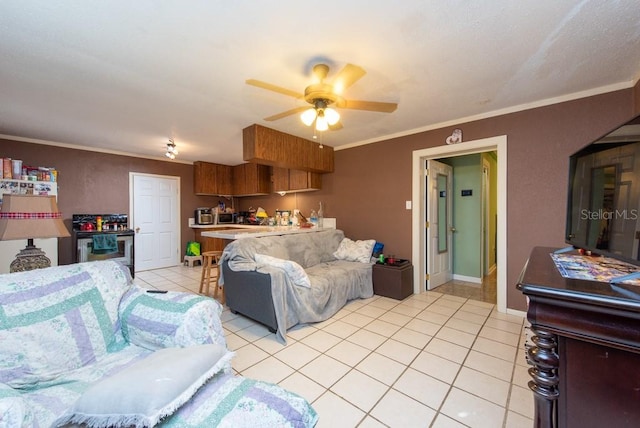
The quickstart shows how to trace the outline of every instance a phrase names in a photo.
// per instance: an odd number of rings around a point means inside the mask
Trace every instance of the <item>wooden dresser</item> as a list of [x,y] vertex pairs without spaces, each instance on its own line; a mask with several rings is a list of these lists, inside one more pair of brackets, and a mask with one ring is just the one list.
[[608,283],[563,278],[557,269],[550,255],[555,249],[538,247],[533,250],[516,286],[529,298],[527,317],[531,324],[533,337],[527,352],[532,380],[528,385],[534,394],[535,406],[534,427],[640,427],[640,287],[631,285],[612,285]]

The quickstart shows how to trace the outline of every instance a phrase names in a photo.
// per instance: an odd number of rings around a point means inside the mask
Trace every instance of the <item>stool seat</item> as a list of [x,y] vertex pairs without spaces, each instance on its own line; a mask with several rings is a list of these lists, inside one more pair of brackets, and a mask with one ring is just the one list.
[[184,257],[183,264],[185,264],[189,266],[189,267],[193,267],[195,266],[195,262],[199,262],[201,266],[202,264],[202,257],[201,255],[197,256],[191,256],[185,255]]
[[[209,295],[209,290],[212,283],[214,287],[214,299],[217,299],[218,289],[221,288],[218,281],[220,271],[219,264],[219,259],[222,254],[222,251],[207,251],[202,253],[202,271],[199,292],[200,294]],[[221,302],[223,305],[225,302],[224,289],[222,289]]]

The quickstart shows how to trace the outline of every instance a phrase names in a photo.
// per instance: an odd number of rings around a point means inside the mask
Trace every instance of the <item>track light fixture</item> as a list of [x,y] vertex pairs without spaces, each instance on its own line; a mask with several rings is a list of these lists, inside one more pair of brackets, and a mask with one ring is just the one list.
[[169,158],[173,160],[178,154],[179,153],[173,140],[174,139],[169,139],[169,143],[167,145],[167,149],[165,155]]

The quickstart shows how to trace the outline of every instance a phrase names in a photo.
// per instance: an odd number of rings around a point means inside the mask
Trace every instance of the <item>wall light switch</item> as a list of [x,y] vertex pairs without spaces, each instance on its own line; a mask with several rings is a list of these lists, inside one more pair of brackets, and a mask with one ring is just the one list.
[[411,210],[412,208],[412,201],[410,200],[406,201],[405,202],[405,207],[407,210]]

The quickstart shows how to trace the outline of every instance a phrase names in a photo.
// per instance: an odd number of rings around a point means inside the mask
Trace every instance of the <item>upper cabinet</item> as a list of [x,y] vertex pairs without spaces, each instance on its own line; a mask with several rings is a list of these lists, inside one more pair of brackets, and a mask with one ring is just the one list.
[[317,190],[321,188],[321,174],[300,170],[275,167],[253,163],[246,163],[234,166],[224,165],[201,161],[195,161],[194,166],[194,193],[198,195],[245,196],[266,195],[272,192],[295,192]]
[[194,193],[200,195],[231,195],[233,191],[232,184],[232,167],[225,165],[199,161],[194,162]]
[[273,167],[272,180],[274,192],[296,192],[318,190],[321,188],[321,174],[298,170],[289,169],[285,168]]
[[323,146],[314,141],[307,140],[255,124],[243,129],[243,157],[245,161],[276,167],[307,171],[317,173],[329,173],[334,171],[334,148],[327,145]]
[[232,167],[233,171],[233,196],[248,196],[269,194],[271,189],[271,182],[270,178],[271,174],[270,167],[252,163],[246,163]]
[[289,169],[289,191],[296,191],[317,190],[321,189],[321,174],[298,170],[293,170]]
[[277,167],[272,167],[272,186],[273,192],[289,191],[289,169]]

